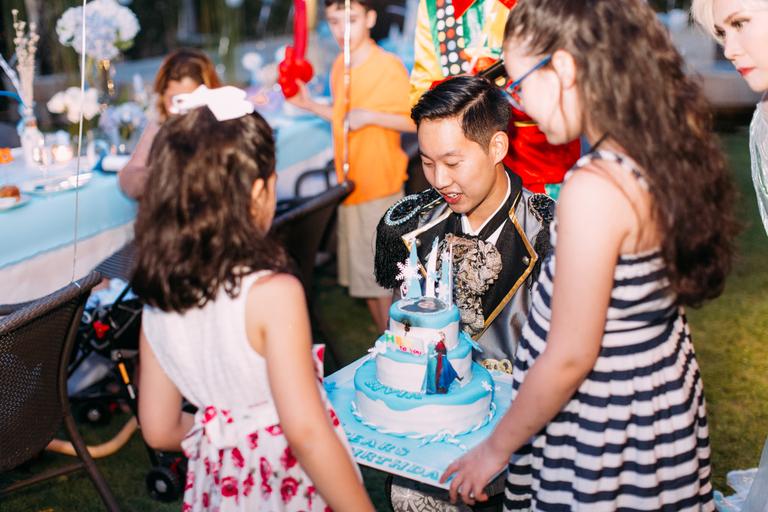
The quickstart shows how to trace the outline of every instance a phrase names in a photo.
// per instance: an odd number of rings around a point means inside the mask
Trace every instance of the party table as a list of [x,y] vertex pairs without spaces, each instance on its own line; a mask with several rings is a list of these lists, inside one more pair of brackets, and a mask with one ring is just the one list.
[[[31,192],[22,190],[22,204],[14,208],[0,210],[0,304],[33,299],[62,287],[73,279],[82,277],[102,260],[132,238],[132,225],[136,212],[136,204],[121,193],[117,185],[117,175],[91,171],[85,159],[81,159],[81,182],[87,182],[76,189],[58,192]],[[25,164],[21,149],[11,151],[15,161],[0,166],[0,185],[12,184],[24,189],[24,184],[45,178],[72,176],[77,171],[74,159],[67,164],[53,165],[45,170],[36,166],[29,167]]]
[[[116,173],[91,171],[84,158],[81,162],[83,181],[89,181],[76,189],[53,193],[23,193],[22,204],[12,209],[0,209],[0,304],[30,300],[49,293],[86,274],[103,260],[132,239],[137,203],[120,192]],[[279,200],[293,197],[295,182],[303,172],[324,167],[332,157],[331,129],[328,123],[313,116],[288,115],[280,111],[264,114],[275,130],[278,174],[277,191]],[[72,175],[76,170],[74,161],[51,166],[45,171],[37,166],[26,167],[20,148],[12,150],[13,162],[0,165],[0,185],[18,185],[43,178]],[[314,190],[325,185],[314,181],[303,192],[309,194],[322,190]]]

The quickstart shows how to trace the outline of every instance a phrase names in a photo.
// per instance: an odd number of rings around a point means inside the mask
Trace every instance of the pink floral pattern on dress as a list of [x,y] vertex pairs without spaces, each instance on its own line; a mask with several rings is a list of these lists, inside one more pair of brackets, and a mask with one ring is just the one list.
[[231,453],[232,457],[233,464],[238,468],[244,468],[245,460],[239,449],[236,447],[233,448]]
[[251,450],[255,450],[258,446],[258,431],[257,431],[250,434],[249,433],[248,439],[249,443],[249,447]]
[[[183,512],[220,512],[261,510],[295,512],[331,512],[294,455],[279,424],[265,425],[258,415],[259,409],[241,411],[222,409],[207,405],[197,414],[195,425],[182,443],[189,460],[183,507]],[[346,444],[346,438],[335,413],[326,401],[328,416],[341,440]]]
[[280,490],[281,498],[285,504],[289,503],[293,498],[297,494],[299,486],[299,482],[295,478],[291,477],[287,477],[282,480]]
[[281,462],[282,466],[286,471],[291,469],[297,462],[297,461],[292,452],[290,446],[287,446],[281,458]]

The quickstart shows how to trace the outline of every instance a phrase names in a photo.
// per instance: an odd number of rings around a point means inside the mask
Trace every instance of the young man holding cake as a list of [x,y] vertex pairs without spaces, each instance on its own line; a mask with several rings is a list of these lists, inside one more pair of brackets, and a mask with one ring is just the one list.
[[[509,106],[501,90],[482,77],[460,76],[443,82],[424,94],[412,110],[411,116],[417,125],[420,151],[425,176],[433,188],[416,195],[408,196],[391,207],[379,223],[377,235],[376,265],[377,279],[384,287],[397,288],[397,263],[404,260],[411,245],[415,243],[421,265],[425,268],[428,256],[435,240],[443,244],[449,243],[453,257],[454,279],[453,295],[461,317],[461,328],[481,346],[483,352],[475,354],[475,359],[487,368],[511,373],[517,343],[529,309],[530,290],[538,261],[548,249],[548,224],[552,217],[553,203],[546,195],[533,193],[524,188],[520,177],[505,167],[503,161],[508,149]],[[432,493],[405,479],[396,479],[392,494],[395,510],[414,510],[425,506],[432,510],[457,510],[447,502],[447,496]],[[503,484],[495,491],[502,492]]]

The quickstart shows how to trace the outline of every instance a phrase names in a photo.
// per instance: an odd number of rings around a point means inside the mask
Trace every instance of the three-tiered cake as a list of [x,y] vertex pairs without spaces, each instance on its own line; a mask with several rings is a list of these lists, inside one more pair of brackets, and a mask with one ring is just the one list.
[[436,265],[438,247],[434,244],[427,268],[426,291],[422,294],[417,256],[413,246],[408,264],[401,265],[404,297],[390,307],[389,329],[377,339],[370,358],[357,369],[354,379],[356,416],[367,424],[383,432],[422,435],[445,433],[456,436],[475,430],[489,421],[494,386],[492,377],[486,369],[472,361],[472,349],[480,349],[473,340],[460,329],[460,316],[458,308],[452,303],[452,285],[451,256],[447,252],[443,254],[440,280],[436,291],[437,278]]

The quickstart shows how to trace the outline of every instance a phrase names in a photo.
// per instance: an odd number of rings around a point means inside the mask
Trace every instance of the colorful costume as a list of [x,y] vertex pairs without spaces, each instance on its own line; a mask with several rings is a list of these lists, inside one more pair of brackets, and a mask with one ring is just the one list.
[[[514,0],[420,0],[414,51],[415,62],[411,76],[410,104],[415,105],[421,95],[435,83],[450,77],[480,71],[501,57],[504,29],[510,6],[514,6]],[[565,172],[579,159],[580,145],[578,141],[559,146],[550,145],[532,119],[522,112],[513,108],[509,127],[510,145],[505,164],[523,179],[523,185],[531,191],[539,193],[545,192],[545,185],[561,183]]]

